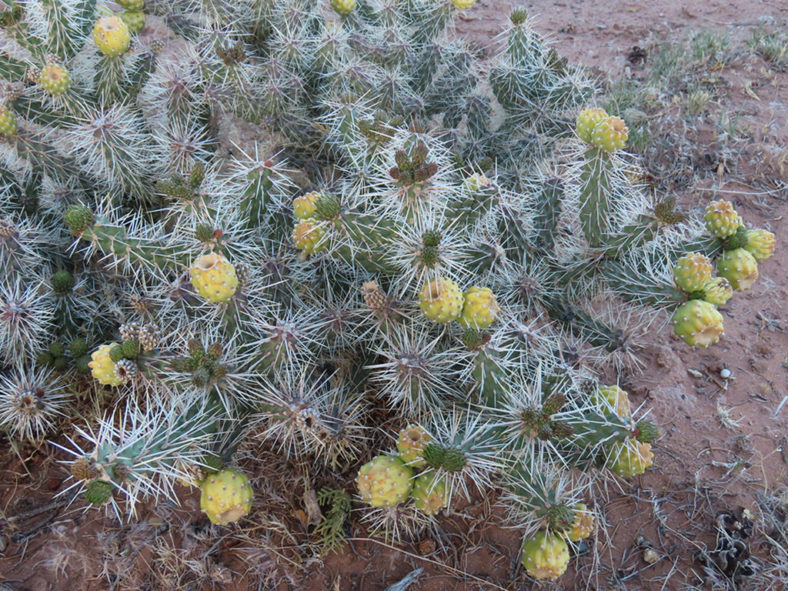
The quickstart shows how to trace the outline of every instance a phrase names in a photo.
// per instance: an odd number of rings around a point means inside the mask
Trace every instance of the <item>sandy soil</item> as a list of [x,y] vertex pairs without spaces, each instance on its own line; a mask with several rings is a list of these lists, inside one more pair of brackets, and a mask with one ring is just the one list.
[[[655,447],[655,468],[621,491],[613,487],[596,501],[610,525],[610,538],[591,541],[596,550],[573,560],[574,569],[553,588],[638,589],[703,588],[700,566],[692,557],[699,548],[714,545],[714,521],[719,512],[749,510],[757,517],[759,495],[774,495],[788,488],[788,401],[788,336],[785,317],[788,285],[786,270],[788,196],[775,180],[786,174],[785,144],[788,137],[786,74],[770,70],[760,58],[744,57],[717,70],[713,105],[686,130],[680,158],[666,147],[650,150],[648,166],[661,190],[676,191],[685,208],[696,211],[712,198],[729,198],[750,224],[768,228],[777,235],[778,255],[761,265],[761,281],[723,308],[726,330],[724,342],[706,351],[690,351],[663,328],[644,353],[645,372],[621,377],[636,404],[645,403],[665,434]],[[531,585],[517,564],[520,533],[494,526],[495,496],[460,507],[445,525],[444,537],[425,536],[420,543],[395,549],[368,542],[354,542],[348,551],[316,562],[300,554],[295,541],[272,531],[270,548],[249,549],[236,539],[221,547],[199,514],[196,494],[183,491],[184,507],[159,506],[142,509],[137,524],[109,529],[103,517],[48,505],[62,484],[62,470],[51,463],[25,465],[12,453],[0,471],[3,536],[0,540],[0,576],[14,591],[59,589],[170,588],[152,585],[151,572],[162,566],[152,560],[151,539],[200,563],[205,575],[191,589],[225,589],[384,590],[418,567],[425,570],[409,590],[529,589]],[[612,1],[525,2],[539,30],[548,36],[562,55],[613,77],[641,78],[645,65],[627,60],[634,46],[648,49],[659,41],[687,38],[692,32],[706,28],[728,33],[732,47],[748,38],[755,26],[786,26],[788,5],[779,1],[642,2]],[[275,475],[294,471],[271,460],[270,473],[259,474],[256,486],[269,492],[257,510],[281,518],[291,530],[306,533],[302,482],[278,483]],[[508,14],[509,2],[482,1],[457,24],[461,33],[483,45],[490,44]],[[720,140],[717,123],[722,112],[738,113],[746,136],[731,143]],[[138,568],[130,572],[100,555],[110,547]],[[279,576],[264,583],[247,569],[265,571],[276,563]],[[657,559],[653,565],[643,561],[645,549],[654,549]],[[756,531],[750,548],[757,557],[762,540]],[[744,582],[741,589],[769,589]],[[721,369],[731,370],[730,378],[721,377]],[[600,574],[589,580],[592,566]]]

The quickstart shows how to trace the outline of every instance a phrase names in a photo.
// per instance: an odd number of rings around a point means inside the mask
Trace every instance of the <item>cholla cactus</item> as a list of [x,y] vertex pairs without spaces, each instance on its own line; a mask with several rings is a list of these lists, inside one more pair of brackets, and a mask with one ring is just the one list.
[[[627,125],[617,116],[589,106],[595,90],[590,78],[566,62],[535,33],[523,9],[514,10],[499,53],[486,62],[453,33],[452,19],[473,0],[386,2],[215,1],[199,3],[120,1],[124,14],[81,0],[31,0],[13,4],[0,17],[7,52],[0,56],[0,186],[7,197],[0,204],[0,421],[12,436],[37,440],[67,410],[59,384],[112,388],[116,406],[99,424],[64,433],[74,441],[71,474],[91,505],[107,504],[127,518],[144,496],[175,498],[177,480],[229,463],[238,445],[255,443],[326,470],[358,474],[359,496],[373,505],[364,519],[390,535],[412,533],[451,509],[456,496],[504,482],[509,518],[526,534],[526,566],[533,575],[555,577],[566,567],[565,542],[588,531],[579,508],[597,480],[612,472],[627,478],[648,468],[656,429],[623,391],[598,384],[594,371],[603,362],[634,363],[633,334],[671,315],[675,333],[690,345],[711,346],[724,332],[718,310],[733,289],[747,289],[774,248],[774,236],[748,227],[730,203],[713,201],[701,222],[637,185],[638,162],[626,153]],[[203,505],[216,522],[227,522],[250,509],[243,494],[228,517],[210,499]],[[18,385],[28,380],[54,384],[30,408]],[[369,449],[381,424],[391,425],[398,451]],[[260,137],[235,142],[238,120],[256,124]],[[163,18],[137,38],[146,9]]]

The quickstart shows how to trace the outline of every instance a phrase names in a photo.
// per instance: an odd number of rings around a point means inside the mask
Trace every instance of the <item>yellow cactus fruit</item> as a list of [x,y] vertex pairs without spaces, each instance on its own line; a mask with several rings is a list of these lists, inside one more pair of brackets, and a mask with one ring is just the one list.
[[724,333],[723,318],[714,305],[702,300],[690,300],[678,308],[671,319],[675,334],[683,339],[685,343],[691,346],[707,347],[717,343]]
[[458,285],[449,278],[436,278],[425,283],[419,295],[419,302],[420,308],[427,318],[437,323],[445,323],[458,319],[462,313],[464,301],[464,296]]
[[616,385],[612,386],[602,386],[598,389],[597,398],[598,402],[613,410],[619,417],[626,419],[631,418],[631,407],[627,392]]
[[200,257],[194,261],[190,269],[190,277],[192,285],[201,297],[211,303],[220,303],[229,300],[235,293],[239,284],[234,266],[223,256],[215,253],[211,253]]
[[100,52],[104,55],[109,56],[118,56],[124,54],[128,49],[130,45],[131,35],[128,27],[124,21],[119,17],[115,16],[107,16],[99,19],[95,24],[93,30],[93,39]]
[[13,136],[17,133],[18,127],[16,116],[13,112],[4,105],[0,104],[0,135],[7,137]]
[[587,143],[592,143],[593,132],[595,127],[600,121],[609,117],[608,113],[604,109],[598,108],[588,108],[581,111],[578,116],[576,122],[576,131],[579,137]]
[[248,478],[240,472],[234,469],[225,469],[209,475],[200,483],[201,493],[200,506],[213,524],[226,525],[237,521],[250,512],[252,504],[253,492]]
[[775,237],[773,233],[762,229],[754,229],[745,231],[746,243],[744,247],[757,261],[765,260],[769,258],[774,254],[776,243]]
[[413,424],[407,426],[399,432],[396,444],[399,456],[407,465],[418,468],[423,467],[426,463],[423,457],[424,447],[432,440],[432,436],[424,429],[417,425]]
[[466,10],[472,7],[476,2],[476,0],[451,0],[454,7],[460,10]]
[[319,192],[313,191],[296,198],[293,202],[293,207],[294,217],[298,219],[303,219],[314,218],[316,211],[316,204],[321,195]]
[[339,14],[343,16],[349,15],[355,8],[357,3],[356,0],[331,0],[331,5],[334,10]]
[[727,238],[734,235],[737,231],[742,222],[732,203],[726,200],[710,201],[705,210],[704,219],[707,229],[714,235],[719,238]]
[[310,255],[323,249],[327,245],[322,240],[326,233],[326,228],[321,223],[314,219],[309,218],[298,221],[294,227],[292,237],[295,246],[306,255]]
[[379,455],[363,466],[359,471],[357,478],[357,486],[362,499],[374,507],[390,507],[398,504],[406,500],[411,492],[413,472],[399,457]]
[[566,541],[560,536],[556,534],[551,534],[546,531],[539,531],[524,543],[523,549],[522,562],[529,576],[539,580],[556,580],[566,571],[570,558],[569,551]]
[[759,272],[757,262],[754,256],[742,247],[737,249],[725,252],[719,259],[717,263],[718,274],[729,281],[734,290],[741,291],[749,289],[759,277]]
[[733,289],[729,281],[723,277],[715,277],[703,287],[703,300],[716,306],[721,306],[726,304],[729,299],[733,296]]
[[41,70],[38,81],[39,85],[49,94],[55,96],[60,96],[66,93],[70,87],[72,81],[70,73],[61,65],[57,63],[52,62],[46,64]]
[[610,116],[600,120],[595,126],[592,134],[591,143],[594,146],[606,152],[615,152],[625,147],[628,137],[628,128],[623,120],[618,117]]
[[125,10],[119,14],[121,18],[132,33],[138,33],[145,27],[145,13],[140,10]]
[[102,345],[95,351],[91,355],[91,360],[88,364],[91,371],[91,375],[101,384],[109,386],[119,386],[125,381],[118,376],[115,370],[116,363],[111,360],[110,353],[111,349],[119,345],[113,342],[113,343]]
[[611,471],[616,474],[623,477],[630,477],[644,473],[646,469],[653,464],[654,455],[651,449],[651,444],[638,441],[635,439],[631,439],[624,442],[617,442],[612,445],[609,452],[609,462],[608,466]]
[[497,303],[496,297],[489,288],[474,287],[468,289],[464,295],[465,300],[462,310],[461,315],[458,319],[458,323],[465,328],[473,328],[482,330],[490,327],[496,320],[500,309]]
[[674,280],[678,288],[688,293],[690,293],[701,290],[712,278],[713,266],[710,259],[701,253],[691,253],[683,256],[678,259],[673,269]]
[[593,512],[588,509],[587,505],[580,503],[573,507],[575,517],[571,529],[566,533],[569,540],[573,542],[577,542],[588,537],[593,533],[595,521]]
[[414,479],[411,497],[414,501],[416,508],[428,515],[435,515],[448,506],[449,497],[448,496],[445,480],[433,472],[428,472],[421,474]]

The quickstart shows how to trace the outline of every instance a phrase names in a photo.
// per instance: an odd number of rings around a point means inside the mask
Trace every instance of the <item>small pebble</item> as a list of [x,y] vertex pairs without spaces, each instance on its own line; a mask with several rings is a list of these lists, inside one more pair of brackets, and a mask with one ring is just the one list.
[[720,375],[723,379],[727,379],[731,377],[732,373],[729,369],[725,368],[720,371]]

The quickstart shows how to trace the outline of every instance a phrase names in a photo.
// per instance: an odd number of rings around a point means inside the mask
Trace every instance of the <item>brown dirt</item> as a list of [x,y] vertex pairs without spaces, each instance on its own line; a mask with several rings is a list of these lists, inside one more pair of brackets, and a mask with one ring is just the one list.
[[[707,112],[682,129],[664,129],[666,139],[685,133],[679,159],[675,142],[651,149],[647,165],[660,189],[674,190],[686,208],[695,210],[712,198],[729,198],[749,223],[771,229],[778,236],[778,254],[760,266],[761,278],[751,291],[738,295],[723,310],[726,327],[724,342],[705,351],[691,351],[662,328],[644,354],[645,372],[622,377],[636,404],[645,403],[665,434],[655,447],[655,468],[621,491],[614,487],[596,501],[610,526],[609,537],[590,542],[596,551],[577,557],[558,589],[662,589],[703,588],[701,568],[692,558],[696,549],[714,545],[714,519],[719,512],[746,508],[758,517],[758,495],[775,495],[787,488],[788,403],[779,408],[788,393],[788,336],[785,325],[786,271],[788,195],[784,183],[787,163],[786,74],[774,71],[763,60],[742,53],[714,72],[714,99]],[[368,541],[354,541],[346,552],[318,561],[299,545],[309,538],[305,515],[303,479],[291,480],[300,470],[269,456],[258,463],[256,512],[268,533],[253,525],[224,539],[199,516],[196,493],[184,490],[180,509],[166,505],[143,508],[136,523],[121,527],[95,512],[84,514],[77,508],[46,507],[63,484],[64,472],[46,452],[7,450],[0,474],[0,577],[15,591],[126,589],[224,589],[383,590],[417,568],[425,569],[410,591],[531,588],[518,563],[519,532],[496,527],[495,497],[473,501],[442,522],[441,536],[425,536],[421,543],[393,548]],[[740,47],[756,26],[788,23],[788,6],[778,0],[755,2],[710,1],[689,6],[680,2],[610,1],[526,2],[539,30],[549,36],[563,56],[616,77],[642,78],[647,67],[627,60],[634,45],[649,49],[658,41],[683,39],[703,28],[729,33],[732,47]],[[482,0],[457,26],[463,34],[485,45],[499,32],[510,4]],[[202,568],[201,578],[165,572],[165,565],[154,560],[153,544],[170,547]],[[721,140],[717,123],[724,113],[739,113],[740,137]],[[741,589],[781,589],[779,581],[761,577],[757,583],[742,583]],[[651,566],[642,560],[645,547],[653,547],[659,559]],[[755,554],[765,557],[757,531],[751,546]],[[730,379],[720,377],[723,367],[733,372]],[[676,106],[687,97],[677,94]]]

